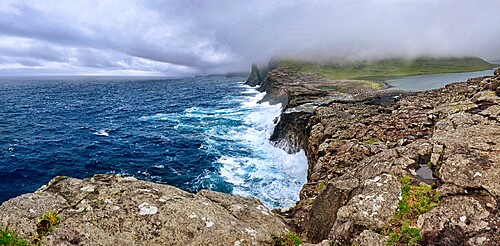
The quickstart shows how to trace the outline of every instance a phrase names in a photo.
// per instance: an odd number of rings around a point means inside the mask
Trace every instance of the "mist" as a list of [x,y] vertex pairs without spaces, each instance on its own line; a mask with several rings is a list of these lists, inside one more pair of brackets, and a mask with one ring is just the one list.
[[418,1],[396,0],[279,1],[275,0],[238,1],[224,0],[203,1],[199,0],[91,1],[7,1],[0,2],[0,75],[133,75],[184,76],[241,71],[248,71],[252,62],[264,65],[273,57],[319,61],[352,60],[364,60],[390,58],[412,58],[422,56],[476,56],[489,60],[498,60],[500,56],[500,0],[422,0]]

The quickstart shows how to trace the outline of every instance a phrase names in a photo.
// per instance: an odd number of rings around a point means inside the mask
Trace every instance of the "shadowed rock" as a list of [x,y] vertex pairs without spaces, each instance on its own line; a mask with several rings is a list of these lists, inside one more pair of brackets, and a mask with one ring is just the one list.
[[263,79],[261,75],[258,67],[256,64],[252,64],[252,70],[250,75],[248,79],[246,80],[245,84],[253,87],[262,85]]

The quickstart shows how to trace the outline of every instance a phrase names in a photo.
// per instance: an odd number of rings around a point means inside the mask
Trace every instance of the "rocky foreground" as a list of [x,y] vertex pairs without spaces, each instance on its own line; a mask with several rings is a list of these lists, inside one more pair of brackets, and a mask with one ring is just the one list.
[[[257,200],[204,190],[195,195],[173,187],[114,175],[96,175],[84,180],[62,177],[58,177],[34,193],[22,195],[4,202],[0,207],[0,228],[7,228],[28,242],[35,243],[40,242],[44,245],[269,245],[273,243],[273,238],[287,234],[287,226],[275,215]],[[51,225],[47,215],[53,214],[59,221]]]
[[301,191],[300,200],[295,207],[278,215],[268,210],[257,200],[209,191],[192,194],[169,186],[112,175],[99,175],[83,180],[61,177],[56,178],[36,192],[11,199],[0,206],[0,229],[6,229],[29,242],[53,245],[290,245],[299,243],[287,236],[290,229],[308,243],[322,245],[500,245],[500,70],[496,71],[494,76],[471,79],[467,82],[451,84],[442,89],[412,94],[393,91],[377,91],[384,86],[375,82],[357,81],[332,81],[309,74],[299,74],[288,68],[277,65],[263,79],[255,65],[249,83],[260,86],[259,90],[267,92],[266,101],[283,104],[283,111],[271,140],[291,153],[305,148],[309,164],[308,182]]

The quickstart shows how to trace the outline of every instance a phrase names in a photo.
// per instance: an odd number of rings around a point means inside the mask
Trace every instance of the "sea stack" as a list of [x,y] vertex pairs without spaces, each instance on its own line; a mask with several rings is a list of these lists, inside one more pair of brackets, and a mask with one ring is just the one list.
[[252,65],[252,69],[251,73],[249,77],[246,81],[245,84],[253,87],[261,85],[263,80],[258,67],[254,62]]

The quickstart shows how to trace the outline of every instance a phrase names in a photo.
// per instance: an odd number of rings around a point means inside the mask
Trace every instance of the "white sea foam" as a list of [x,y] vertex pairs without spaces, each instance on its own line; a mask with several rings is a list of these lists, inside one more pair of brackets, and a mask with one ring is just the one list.
[[[190,107],[181,112],[173,113],[163,113],[139,118],[140,121],[162,121],[172,123],[174,129],[200,138],[203,142],[199,150],[218,157],[215,164],[216,172],[206,171],[195,180],[190,182],[194,187],[217,188],[217,184],[222,180],[232,185],[232,194],[258,198],[269,208],[282,208],[292,206],[299,198],[299,192],[306,180],[307,174],[307,161],[304,151],[293,154],[289,154],[285,151],[272,145],[268,140],[273,132],[275,119],[281,114],[281,104],[273,105],[266,103],[259,103],[265,94],[245,85],[240,86],[246,89],[238,96],[228,96],[222,99],[217,108],[209,107]],[[172,169],[167,164],[165,168]]]
[[274,129],[274,119],[280,115],[281,111],[281,105],[269,105],[269,103],[258,103],[265,95],[265,93],[259,93],[254,90],[254,95],[245,97],[240,109],[234,109],[244,113],[243,117],[244,121],[243,126],[227,135],[225,137],[237,143],[240,143],[252,153],[246,156],[235,154],[224,154],[217,160],[220,164],[220,176],[233,185],[233,193],[238,195],[254,197],[258,198],[267,206],[272,208],[293,206],[299,198],[299,192],[306,180],[307,176],[307,160],[303,150],[295,154],[289,154],[284,150],[274,147],[268,140]]
[[101,130],[96,132],[95,131],[94,135],[108,137],[109,135],[109,133],[104,130]]

